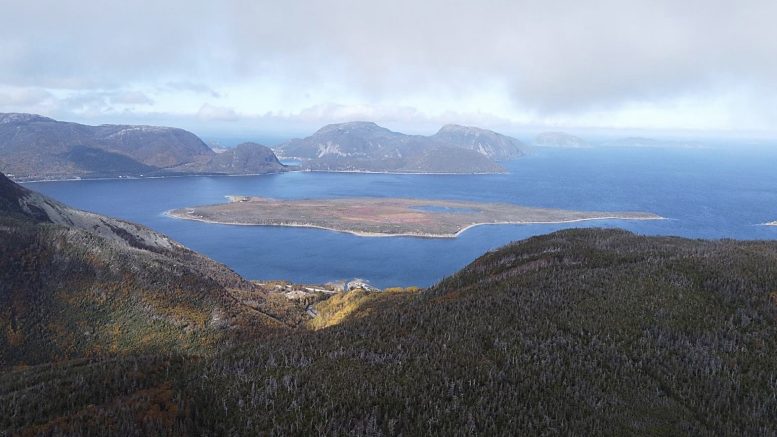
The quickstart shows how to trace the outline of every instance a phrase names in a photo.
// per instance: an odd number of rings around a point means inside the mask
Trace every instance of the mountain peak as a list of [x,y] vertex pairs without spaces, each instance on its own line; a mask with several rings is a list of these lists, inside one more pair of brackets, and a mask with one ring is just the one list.
[[13,123],[24,123],[46,121],[54,121],[53,119],[35,114],[23,113],[0,113],[0,124]]
[[524,145],[516,139],[490,130],[471,126],[466,126],[454,124],[445,124],[433,137],[438,141],[446,145],[466,148],[474,150],[483,155],[493,159],[502,160],[512,159],[523,154],[521,149]]
[[456,124],[446,124],[442,126],[438,132],[456,132],[476,130],[480,131],[485,129],[473,127]]
[[371,121],[353,121],[349,122],[337,123],[326,125],[318,130],[315,134],[324,134],[339,131],[350,131],[354,130],[375,131],[387,131],[388,129],[382,127]]
[[26,220],[32,220],[38,222],[47,222],[51,221],[45,207],[39,204],[38,199],[32,199],[35,197],[32,192],[21,186],[13,182],[2,173],[0,173],[0,217],[8,215]]
[[250,149],[251,148],[269,148],[265,145],[254,142],[248,141],[249,142],[245,142],[238,144],[235,148],[235,149],[242,148]]
[[470,135],[489,134],[500,135],[495,132],[487,129],[472,126],[468,126],[456,124],[447,124],[442,126],[438,132],[438,134],[454,134]]
[[25,194],[25,189],[18,185],[12,181],[2,173],[0,171],[0,211],[7,209],[7,206],[11,204],[18,204],[19,199]]

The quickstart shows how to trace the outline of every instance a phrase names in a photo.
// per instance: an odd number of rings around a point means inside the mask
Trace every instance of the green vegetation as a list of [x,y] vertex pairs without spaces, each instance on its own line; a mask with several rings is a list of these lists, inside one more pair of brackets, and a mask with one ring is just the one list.
[[[243,330],[250,331],[276,328],[282,325],[271,318],[287,310],[276,303],[280,297],[267,298],[261,291],[245,284],[240,288],[228,288],[217,280],[218,270],[185,263],[185,259],[173,253],[161,254],[135,249],[130,251],[113,242],[82,231],[51,224],[34,224],[0,219],[0,226],[9,230],[0,234],[0,367],[23,363],[34,364],[80,357],[104,356],[108,354],[153,353],[162,350],[204,354]],[[260,317],[240,303],[251,300],[257,301],[258,311],[267,315]]]
[[246,337],[254,338],[301,324],[304,313],[281,296],[271,295],[228,269],[144,227],[72,209],[16,185],[0,174],[0,367],[62,361],[77,358],[112,357],[136,354],[154,354],[160,351],[198,355],[224,348]]
[[321,320],[310,323],[314,328],[245,339],[231,348],[202,356],[149,354],[15,368],[0,375],[0,433],[82,433],[235,435],[528,434],[777,435],[777,323],[777,244],[767,242],[697,241],[675,238],[649,238],[612,230],[571,230],[529,239],[487,254],[429,290],[380,293],[350,292],[317,304]]

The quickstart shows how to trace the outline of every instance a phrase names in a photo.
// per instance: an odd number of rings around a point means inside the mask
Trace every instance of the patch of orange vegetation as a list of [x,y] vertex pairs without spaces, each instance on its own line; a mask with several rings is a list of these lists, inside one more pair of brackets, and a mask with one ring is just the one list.
[[437,303],[441,303],[454,301],[459,299],[463,297],[463,294],[461,290],[450,292],[432,299],[432,302]]
[[6,339],[9,345],[13,347],[19,347],[24,343],[25,337],[24,333],[18,329],[14,329],[9,325],[6,331]]
[[165,383],[160,386],[137,392],[134,397],[138,403],[140,408],[136,415],[137,422],[146,422],[150,421],[162,425],[167,428],[171,427],[175,420],[179,412],[178,405],[173,399],[174,391],[169,383]]
[[154,424],[155,430],[160,428],[171,430],[180,412],[178,405],[174,398],[175,393],[170,383],[163,383],[161,385],[137,391],[129,395],[117,398],[107,404],[99,405],[88,405],[72,414],[53,418],[47,422],[20,431],[18,435],[24,436],[48,435],[55,432],[67,434],[79,431],[83,423],[100,424],[106,434],[114,434],[118,432],[112,411],[116,408],[126,409],[134,412],[135,421],[139,424]]

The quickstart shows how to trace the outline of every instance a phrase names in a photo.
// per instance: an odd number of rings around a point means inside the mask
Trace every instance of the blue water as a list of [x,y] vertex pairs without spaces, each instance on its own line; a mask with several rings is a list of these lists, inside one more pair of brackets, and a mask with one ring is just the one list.
[[[456,271],[486,251],[516,240],[569,227],[594,226],[623,228],[642,234],[705,238],[777,239],[777,228],[758,225],[777,219],[777,147],[754,149],[741,146],[728,149],[625,149],[541,150],[508,164],[510,175],[400,175],[332,173],[298,173],[245,177],[190,177],[159,179],[30,183],[26,186],[76,207],[144,224],[229,266],[250,279],[284,279],[311,284],[356,277],[368,279],[377,286],[427,286]],[[371,238],[314,229],[217,225],[167,218],[162,212],[173,208],[223,202],[228,194],[253,195],[282,198],[312,198],[374,196],[509,202],[529,206],[583,210],[650,211],[670,219],[661,221],[600,221],[562,225],[501,225],[474,227],[455,239]]]

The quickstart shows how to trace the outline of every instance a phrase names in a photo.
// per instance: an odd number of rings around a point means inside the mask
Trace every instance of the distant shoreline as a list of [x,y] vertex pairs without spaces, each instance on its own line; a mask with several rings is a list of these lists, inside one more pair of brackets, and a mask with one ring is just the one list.
[[381,174],[404,175],[450,175],[465,176],[488,175],[502,175],[509,174],[509,172],[463,172],[459,173],[453,172],[414,172],[380,171],[354,170],[318,170],[306,169],[304,170],[294,170],[290,172],[326,173],[345,173],[368,174]]
[[189,174],[154,176],[138,176],[116,177],[79,177],[47,179],[21,180],[10,178],[15,182],[20,184],[54,182],[104,181],[119,180],[133,180],[156,179],[178,178],[191,177],[241,177],[256,176],[275,175],[289,173],[342,173],[365,174],[409,175],[444,175],[467,176],[500,175],[506,175],[510,172],[491,172],[469,173],[441,172],[402,172],[380,171],[344,170],[321,170],[295,169],[293,170],[262,173],[240,174]]
[[299,170],[290,170],[286,171],[282,171],[263,173],[239,174],[185,174],[175,175],[153,176],[138,176],[116,177],[95,177],[51,179],[29,180],[20,181],[12,179],[15,182],[19,184],[53,182],[68,182],[91,181],[131,180],[160,179],[195,177],[245,177],[254,176],[275,175],[295,172],[299,172]]
[[271,223],[263,224],[249,223],[223,222],[185,215],[175,214],[174,210],[168,210],[163,213],[163,215],[171,218],[201,222],[205,223],[238,226],[258,226],[303,228],[316,229],[344,233],[362,237],[371,237],[375,238],[386,237],[406,237],[436,239],[455,239],[469,229],[480,226],[497,225],[525,225],[548,224],[563,224],[589,221],[610,220],[666,220],[666,218],[660,216],[650,217],[628,217],[608,216],[552,221],[516,221],[475,223],[464,227],[453,234],[404,233],[379,233],[356,231],[326,227],[312,224],[298,223]]

